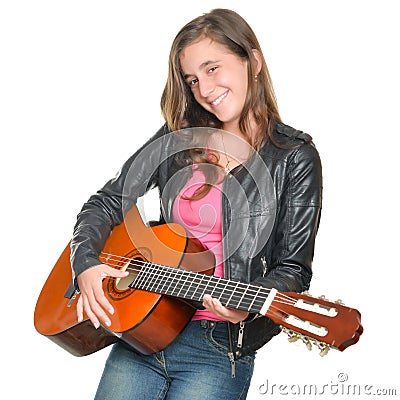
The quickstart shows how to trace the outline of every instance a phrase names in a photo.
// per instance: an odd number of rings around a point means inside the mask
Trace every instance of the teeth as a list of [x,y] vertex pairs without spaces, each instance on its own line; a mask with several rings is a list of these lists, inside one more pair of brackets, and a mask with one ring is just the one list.
[[217,106],[216,105],[220,104],[221,101],[226,97],[226,93],[225,93],[219,97],[210,104]]

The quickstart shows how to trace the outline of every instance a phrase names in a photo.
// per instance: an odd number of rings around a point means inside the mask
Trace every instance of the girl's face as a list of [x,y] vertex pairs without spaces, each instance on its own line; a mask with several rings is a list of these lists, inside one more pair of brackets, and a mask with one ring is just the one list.
[[232,132],[238,131],[239,127],[238,123],[241,115],[246,98],[248,83],[247,61],[230,52],[226,47],[208,38],[204,38],[185,47],[181,53],[180,60],[181,68],[183,72],[185,80],[190,87],[196,100],[202,107],[216,116],[223,124],[222,129]]

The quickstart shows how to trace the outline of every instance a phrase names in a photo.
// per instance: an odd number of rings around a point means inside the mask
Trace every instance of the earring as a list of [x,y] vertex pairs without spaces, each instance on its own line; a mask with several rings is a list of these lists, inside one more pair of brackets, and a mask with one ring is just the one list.
[[259,81],[258,80],[258,75],[255,75],[254,78],[255,82]]

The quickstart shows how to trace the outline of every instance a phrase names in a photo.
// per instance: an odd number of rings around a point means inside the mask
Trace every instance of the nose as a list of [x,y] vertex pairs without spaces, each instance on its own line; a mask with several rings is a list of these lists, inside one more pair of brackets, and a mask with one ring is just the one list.
[[200,95],[205,98],[209,96],[213,93],[215,86],[212,79],[208,77],[201,77],[198,82]]

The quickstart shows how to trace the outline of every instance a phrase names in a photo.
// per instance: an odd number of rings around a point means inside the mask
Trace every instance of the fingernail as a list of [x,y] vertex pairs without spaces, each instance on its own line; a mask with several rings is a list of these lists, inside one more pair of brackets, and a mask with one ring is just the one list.
[[100,324],[101,323],[98,322],[94,323],[95,330],[96,329],[98,329],[100,325]]

